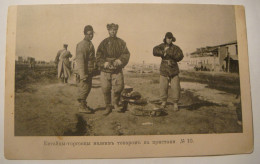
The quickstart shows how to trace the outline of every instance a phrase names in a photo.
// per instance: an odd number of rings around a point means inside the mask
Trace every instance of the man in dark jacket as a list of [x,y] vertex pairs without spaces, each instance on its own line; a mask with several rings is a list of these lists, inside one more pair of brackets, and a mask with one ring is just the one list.
[[100,67],[101,71],[101,84],[106,106],[106,110],[104,114],[104,115],[108,115],[112,110],[111,97],[111,91],[113,87],[113,95],[114,105],[115,109],[119,112],[123,109],[122,108],[119,104],[121,93],[124,87],[124,78],[122,70],[127,64],[129,60],[130,54],[124,41],[116,36],[118,29],[118,25],[113,23],[107,25],[107,29],[109,33],[110,36],[102,41],[99,46],[97,52],[96,56],[97,58],[97,65]]
[[171,43],[177,41],[171,32],[167,32],[164,39],[164,43],[161,44],[153,48],[153,55],[162,58],[160,69],[160,96],[162,104],[162,107],[166,107],[168,95],[169,82],[171,85],[171,89],[173,93],[173,95],[174,111],[178,111],[178,103],[180,96],[180,82],[178,74],[179,74],[179,68],[177,62],[181,61],[183,58],[183,54],[181,49],[177,46]]
[[88,25],[84,27],[84,33],[85,37],[82,41],[77,44],[76,51],[76,56],[75,60],[76,66],[75,65],[80,80],[78,86],[79,90],[78,91],[78,98],[77,98],[80,103],[79,112],[89,113],[93,113],[93,111],[89,106],[88,108],[86,100],[90,92],[92,85],[92,71],[94,70],[95,60],[95,50],[93,45],[91,41],[93,38],[94,33],[93,30],[92,26]]

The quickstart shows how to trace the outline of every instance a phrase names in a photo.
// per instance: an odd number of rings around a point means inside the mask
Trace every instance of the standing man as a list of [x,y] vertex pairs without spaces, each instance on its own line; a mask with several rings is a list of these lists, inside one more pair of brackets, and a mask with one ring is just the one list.
[[160,96],[162,104],[161,105],[164,109],[166,106],[168,97],[168,93],[169,83],[171,84],[171,90],[173,97],[173,101],[174,105],[173,110],[175,111],[179,111],[177,102],[178,103],[180,96],[180,82],[178,74],[179,74],[179,68],[177,62],[181,61],[183,59],[183,55],[182,51],[178,46],[171,43],[177,41],[171,32],[167,32],[164,39],[164,43],[161,44],[153,48],[153,55],[162,58],[160,69]]
[[91,41],[93,38],[94,33],[93,28],[91,25],[87,25],[84,29],[84,33],[85,37],[82,41],[77,44],[76,51],[76,56],[75,61],[76,65],[76,69],[79,76],[78,93],[78,97],[77,99],[80,104],[79,111],[80,112],[89,113],[93,113],[93,110],[89,107],[87,106],[87,102],[86,100],[90,92],[92,85],[92,73],[94,69],[95,61],[95,50],[93,45]]
[[119,105],[119,104],[121,93],[124,87],[124,78],[122,70],[127,64],[129,60],[130,56],[130,54],[128,50],[125,42],[121,39],[117,37],[118,25],[113,23],[111,24],[107,24],[107,28],[109,35],[109,37],[103,40],[100,44],[97,51],[97,65],[100,67],[101,71],[101,84],[105,102],[106,106],[106,109],[104,115],[107,115],[112,112],[111,95],[111,91],[113,88],[113,101],[114,107],[118,112],[122,112],[123,107]]
[[29,60],[30,68],[31,70],[35,70],[35,62],[36,64],[35,58],[30,58]]
[[67,81],[70,75],[70,63],[69,58],[73,57],[72,56],[70,52],[70,51],[67,50],[68,46],[68,44],[63,44],[64,48],[61,50],[59,50],[55,59],[56,68],[58,69],[58,78],[61,79],[62,84],[63,83],[67,83]]

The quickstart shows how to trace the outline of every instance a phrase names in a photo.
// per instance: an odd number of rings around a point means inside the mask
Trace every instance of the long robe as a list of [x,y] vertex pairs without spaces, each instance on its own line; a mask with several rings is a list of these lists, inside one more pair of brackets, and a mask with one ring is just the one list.
[[58,78],[66,78],[70,77],[71,72],[70,69],[70,63],[69,58],[73,56],[71,55],[70,51],[68,51],[64,49],[60,54],[59,58],[58,67]]

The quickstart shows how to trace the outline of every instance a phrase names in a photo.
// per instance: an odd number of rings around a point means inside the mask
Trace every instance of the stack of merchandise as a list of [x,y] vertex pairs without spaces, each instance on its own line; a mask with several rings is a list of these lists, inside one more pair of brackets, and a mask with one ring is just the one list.
[[163,109],[159,107],[157,107],[153,104],[149,103],[147,99],[141,97],[143,96],[139,93],[140,92],[134,91],[132,87],[126,86],[121,95],[121,99],[124,106],[125,110],[129,110],[133,115],[140,116],[161,116],[163,111]]

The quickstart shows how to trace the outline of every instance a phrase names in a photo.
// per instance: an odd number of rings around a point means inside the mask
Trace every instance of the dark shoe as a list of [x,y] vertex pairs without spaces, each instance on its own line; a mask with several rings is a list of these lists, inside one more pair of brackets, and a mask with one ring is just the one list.
[[64,83],[68,83],[68,79],[66,78],[64,78]]
[[94,110],[88,106],[86,104],[86,108],[85,108],[87,112],[94,113]]
[[80,101],[80,103],[79,112],[82,113],[90,114],[93,113],[93,110],[89,107],[86,105],[86,101],[82,101],[84,100]]
[[179,111],[178,104],[176,103],[174,103],[173,110],[175,112]]
[[92,114],[93,112],[93,111],[87,108],[85,108],[79,107],[79,110],[77,110],[81,113]]
[[62,77],[60,80],[59,78],[59,82],[62,84],[63,84],[63,80],[64,81]]
[[164,100],[161,104],[161,108],[166,108],[167,102],[165,101]]
[[108,115],[112,112],[112,108],[111,105],[107,105],[105,111],[103,115],[107,116]]
[[123,107],[124,106],[118,105],[114,105],[115,112],[116,111],[119,113],[123,113],[124,112]]

